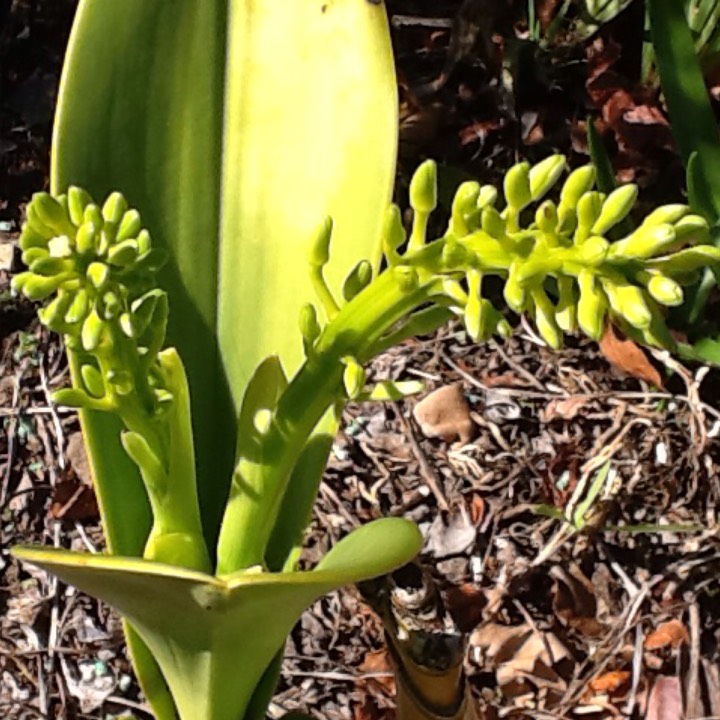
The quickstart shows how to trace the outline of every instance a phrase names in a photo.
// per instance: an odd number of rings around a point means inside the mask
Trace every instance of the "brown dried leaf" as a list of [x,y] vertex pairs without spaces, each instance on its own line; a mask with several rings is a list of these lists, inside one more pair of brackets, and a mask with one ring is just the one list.
[[617,369],[637,379],[642,380],[658,388],[663,388],[662,380],[658,371],[652,364],[645,353],[635,342],[623,336],[612,324],[608,322],[603,336],[599,343],[601,351],[607,360]]
[[[470,646],[483,649],[490,664],[495,667],[498,684],[503,686],[503,693],[508,692],[508,686],[523,678],[530,681],[537,687],[560,691],[564,690],[566,683],[554,668],[558,663],[571,657],[570,652],[553,632],[538,632],[526,625],[509,627],[494,623],[488,623],[470,635]],[[518,687],[517,692],[524,691],[524,683],[522,688]]]
[[83,437],[81,432],[76,432],[69,435],[66,452],[66,455],[73,469],[82,482],[88,486],[92,485],[93,480],[88,458],[86,451]]
[[581,409],[587,405],[589,401],[589,397],[584,395],[576,395],[564,398],[555,398],[550,401],[542,412],[541,418],[543,422],[550,422],[555,419],[570,420],[576,417],[579,413]]
[[645,638],[644,645],[645,649],[650,650],[656,650],[668,647],[676,648],[683,644],[689,643],[689,634],[683,623],[677,619],[672,619],[662,624]]
[[630,671],[618,670],[607,672],[592,680],[589,684],[591,691],[598,693],[612,693],[624,688],[629,683],[631,676]]
[[439,388],[428,395],[416,404],[413,410],[413,416],[419,425],[421,430],[426,437],[439,437],[449,442],[458,437],[463,444],[469,443],[475,433],[475,427],[470,414],[470,409],[463,393],[462,388],[458,383]]
[[684,716],[680,681],[677,677],[659,676],[655,681],[649,696],[647,710],[644,720],[680,720]]
[[54,487],[50,513],[51,517],[58,520],[65,519],[75,523],[98,518],[99,513],[96,498],[92,487],[81,483],[74,479],[59,481]]
[[395,694],[396,686],[389,654],[386,647],[376,651],[371,651],[366,654],[363,661],[359,667],[359,672],[364,673],[381,674],[386,673],[386,676],[380,675],[362,680],[361,683],[367,686],[368,691],[372,691],[372,694],[376,694],[379,686],[390,696]]
[[459,586],[450,588],[445,595],[445,605],[453,620],[460,631],[464,633],[470,632],[482,622],[483,611],[487,604],[486,594],[482,588],[472,583],[465,583]]

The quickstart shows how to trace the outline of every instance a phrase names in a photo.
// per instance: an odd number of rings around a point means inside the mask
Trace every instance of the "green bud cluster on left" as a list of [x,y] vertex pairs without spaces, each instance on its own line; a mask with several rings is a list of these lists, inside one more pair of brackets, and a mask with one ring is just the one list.
[[59,391],[57,400],[68,405],[113,411],[118,409],[120,398],[135,393],[144,401],[146,410],[156,410],[169,400],[156,357],[164,344],[168,310],[167,294],[154,288],[154,275],[164,262],[164,253],[152,245],[150,234],[142,225],[140,215],[119,192],[112,193],[101,207],[82,189],[72,186],[66,194],[56,197],[43,193],[35,194],[27,208],[27,217],[19,241],[23,261],[29,269],[13,278],[12,288],[30,299],[48,301],[39,312],[40,319],[48,328],[64,336],[68,345],[80,358],[80,371],[83,387]]

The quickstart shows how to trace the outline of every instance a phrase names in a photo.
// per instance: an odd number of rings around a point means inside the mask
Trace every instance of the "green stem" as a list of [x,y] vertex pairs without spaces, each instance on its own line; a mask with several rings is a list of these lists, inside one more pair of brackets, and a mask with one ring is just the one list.
[[[223,575],[256,565],[263,565],[266,547],[292,470],[310,435],[328,408],[343,397],[343,357],[352,356],[363,362],[369,361],[374,344],[395,324],[428,300],[439,289],[435,278],[409,292],[402,290],[390,271],[380,276],[341,310],[326,328],[317,343],[315,356],[305,362],[280,398],[273,420],[262,441],[260,471],[248,484],[247,479],[235,476],[221,529],[218,547],[218,574]],[[427,248],[417,254],[418,258],[430,255]]]

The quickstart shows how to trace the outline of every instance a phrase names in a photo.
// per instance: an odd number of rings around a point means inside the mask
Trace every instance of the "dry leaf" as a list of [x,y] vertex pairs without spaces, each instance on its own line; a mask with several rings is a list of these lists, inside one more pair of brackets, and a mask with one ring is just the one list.
[[66,456],[75,472],[82,482],[88,486],[92,486],[92,475],[86,451],[83,437],[81,432],[76,432],[69,435],[66,452]]
[[631,675],[630,671],[620,670],[615,670],[604,673],[590,682],[589,687],[594,693],[613,693],[627,685],[630,681]]
[[99,514],[98,506],[93,488],[80,482],[75,478],[58,482],[54,487],[50,511],[51,517],[58,520],[63,519],[73,522],[80,522],[97,518]]
[[603,336],[599,343],[601,351],[608,361],[617,369],[637,379],[642,380],[658,388],[663,388],[662,380],[657,370],[652,364],[643,350],[634,342],[628,338],[623,337],[621,333],[612,324],[608,322]]
[[581,409],[587,405],[589,401],[589,397],[585,395],[574,395],[569,397],[552,399],[544,409],[541,416],[542,421],[546,423],[556,419],[569,420],[575,418],[579,413]]
[[681,720],[684,716],[680,680],[676,677],[660,676],[656,679],[649,696],[647,710],[644,720]]
[[[520,680],[528,680],[537,687],[563,692],[566,686],[564,679],[556,671],[555,666],[561,661],[571,659],[570,652],[553,632],[537,632],[527,625],[509,627],[494,623],[488,623],[472,633],[469,640],[471,647],[483,649],[488,665],[495,668],[498,685],[502,685],[504,694],[526,691],[526,683],[520,682],[515,689],[515,683]],[[514,689],[510,691],[511,683]]]
[[464,633],[470,632],[482,622],[483,611],[487,604],[486,594],[482,588],[472,583],[465,583],[459,586],[450,588],[445,595],[445,606],[460,631]]
[[681,620],[673,619],[662,624],[645,638],[644,645],[645,649],[650,650],[656,650],[668,647],[676,648],[681,645],[689,642],[689,637],[688,632]]
[[413,410],[413,416],[419,425],[421,430],[426,437],[438,437],[449,442],[458,437],[463,444],[469,443],[475,433],[475,427],[470,414],[470,409],[459,383],[442,387],[432,392],[416,404]]
[[378,674],[370,678],[363,678],[358,684],[366,685],[371,694],[377,694],[379,685],[389,696],[395,695],[396,687],[393,672],[387,648],[383,648],[379,650],[368,652],[358,669],[361,673]]
[[445,558],[463,553],[475,542],[477,535],[477,529],[467,509],[462,505],[461,507],[451,509],[450,513],[438,513],[430,526],[426,541],[425,552],[430,554],[439,559]]

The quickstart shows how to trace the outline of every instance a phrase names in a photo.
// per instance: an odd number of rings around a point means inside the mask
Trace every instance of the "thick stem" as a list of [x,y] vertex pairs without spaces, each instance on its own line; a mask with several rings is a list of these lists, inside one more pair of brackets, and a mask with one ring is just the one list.
[[340,310],[319,338],[314,356],[306,361],[281,397],[271,423],[262,441],[260,469],[251,480],[235,475],[220,534],[218,549],[218,575],[224,575],[255,565],[263,565],[265,552],[278,510],[293,468],[311,433],[328,408],[344,396],[342,358],[352,356],[363,362],[368,360],[374,344],[400,320],[428,300],[438,290],[435,278],[411,291],[403,290],[391,273],[385,273]]

